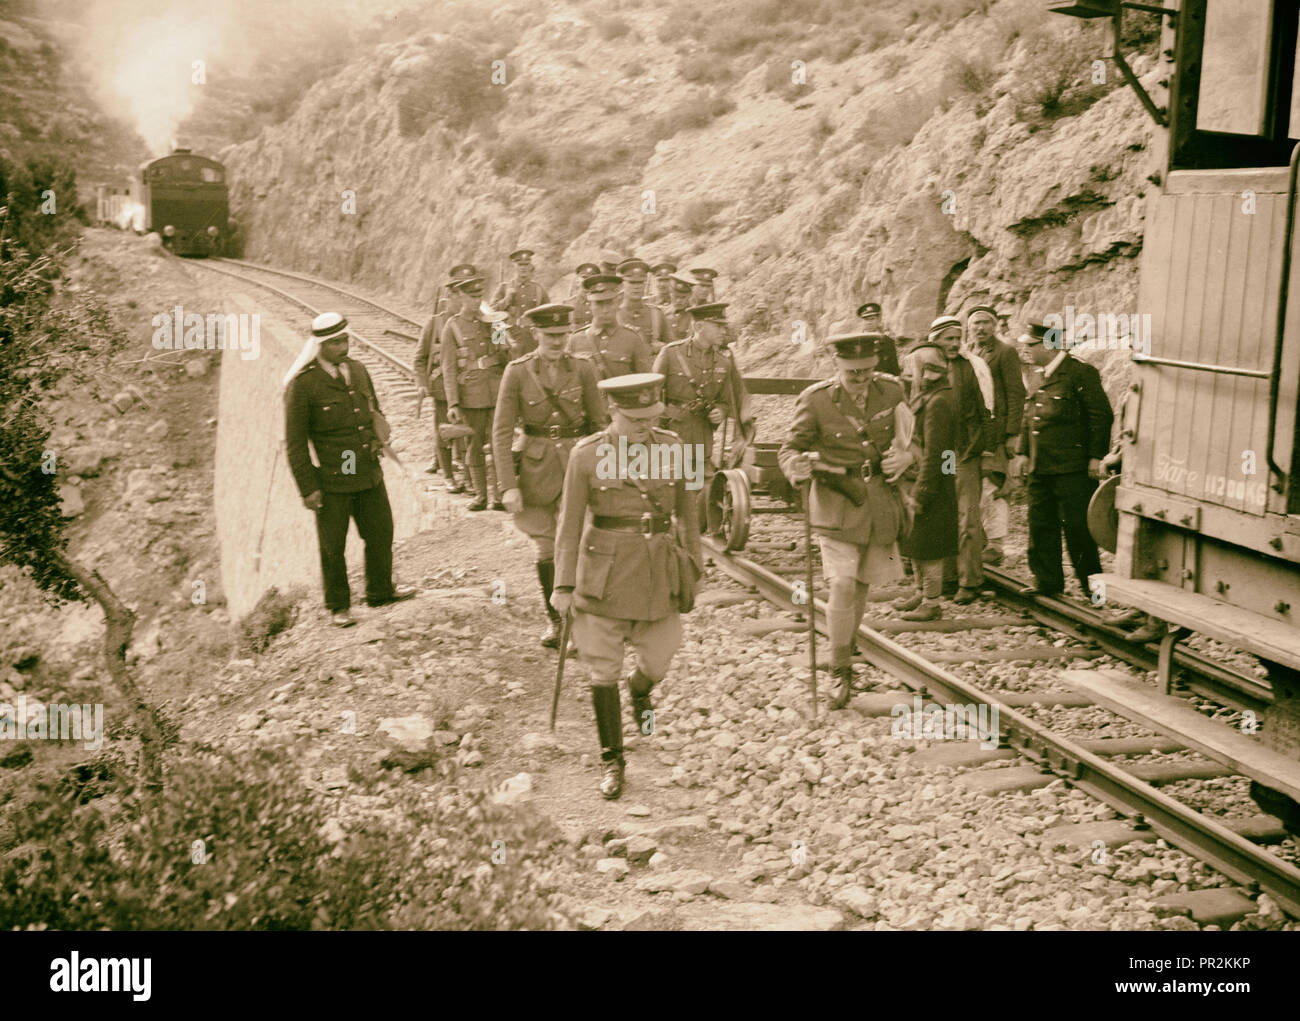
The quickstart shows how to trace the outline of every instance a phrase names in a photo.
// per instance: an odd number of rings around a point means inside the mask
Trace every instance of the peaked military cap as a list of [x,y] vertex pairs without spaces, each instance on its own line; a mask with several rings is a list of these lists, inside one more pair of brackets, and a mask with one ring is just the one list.
[[697,321],[720,321],[725,322],[726,318],[725,310],[729,306],[724,301],[693,306],[685,310]]
[[625,279],[630,279],[634,281],[644,280],[650,271],[649,264],[638,258],[628,258],[617,265],[617,273]]
[[484,284],[484,278],[480,275],[475,275],[460,280],[454,281],[452,285],[454,290],[463,293],[474,294],[482,292]]
[[533,326],[545,332],[570,332],[572,325],[573,306],[561,303],[549,303],[527,310],[523,314]]
[[582,285],[584,290],[595,299],[600,300],[617,298],[622,282],[622,277],[614,273],[601,273],[589,276],[584,279]]
[[716,270],[708,268],[695,268],[688,271],[699,281],[707,283],[712,281],[717,277],[718,273]]
[[865,318],[866,315],[874,313],[878,315],[881,314],[881,305],[876,302],[866,302],[858,307],[856,311],[856,315],[861,318]]
[[312,322],[312,336],[319,339],[322,343],[337,338],[346,334],[348,324],[346,319],[337,312],[328,312],[318,315]]
[[688,294],[692,292],[695,285],[689,280],[674,274],[671,278],[674,290],[679,293]]
[[857,364],[870,360],[874,366],[877,355],[877,342],[882,338],[880,334],[859,332],[849,332],[829,335],[826,342],[831,346],[837,359],[850,363],[852,367],[863,367]]
[[532,250],[521,248],[510,253],[508,257],[511,261],[518,263],[531,262],[532,258],[535,253]]
[[589,262],[580,264],[576,267],[575,274],[581,278],[585,278],[600,273],[601,269],[598,264]]
[[650,272],[657,276],[670,275],[676,273],[678,267],[675,263],[668,261],[662,261],[652,266]]
[[1061,346],[1060,341],[1061,328],[1053,328],[1038,320],[1032,320],[1026,323],[1026,332],[1018,338],[1018,344],[1031,345],[1044,341],[1055,340],[1057,348]]
[[662,415],[666,409],[660,396],[665,377],[661,374],[652,372],[631,374],[613,377],[598,382],[598,388],[607,394],[611,403],[630,418],[656,418]]
[[480,275],[480,270],[473,264],[466,263],[453,266],[449,272],[449,279],[454,282]]

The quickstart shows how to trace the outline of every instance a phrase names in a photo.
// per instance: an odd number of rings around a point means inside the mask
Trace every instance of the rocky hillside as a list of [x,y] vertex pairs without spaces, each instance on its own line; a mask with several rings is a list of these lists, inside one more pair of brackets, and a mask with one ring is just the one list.
[[[914,336],[938,313],[990,298],[1013,316],[1065,306],[1114,313],[1135,311],[1136,273],[1152,126],[1112,65],[1093,65],[1104,47],[1099,28],[1048,14],[1039,0],[940,0],[928,4],[706,3],[672,6],[591,3],[513,4],[483,14],[444,2],[407,15],[394,32],[312,87],[287,121],[225,151],[253,257],[389,289],[418,300],[431,298],[449,263],[472,257],[496,269],[499,254],[523,242],[537,249],[560,293],[568,293],[571,267],[605,249],[717,266],[748,342],[744,354],[751,371],[808,371],[811,349],[790,342],[798,320],[818,338],[868,296],[883,299],[890,328]],[[1128,42],[1135,70],[1155,89],[1155,20],[1136,15]],[[355,193],[356,213],[345,211],[345,190]]]

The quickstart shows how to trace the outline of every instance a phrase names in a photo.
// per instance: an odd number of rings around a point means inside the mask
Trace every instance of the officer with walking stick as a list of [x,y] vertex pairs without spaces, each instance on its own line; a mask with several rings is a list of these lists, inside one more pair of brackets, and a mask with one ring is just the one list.
[[[781,470],[795,486],[810,480],[809,529],[817,535],[830,594],[827,615],[834,681],[831,709],[847,706],[853,683],[851,660],[855,634],[864,614],[870,584],[887,584],[903,577],[896,543],[901,521],[901,507],[895,487],[885,481],[881,462],[895,435],[895,406],[904,400],[903,388],[896,378],[875,372],[879,334],[843,331],[827,339],[834,352],[837,375],[807,388],[798,398],[791,432],[778,454]],[[807,454],[818,453],[817,465]]]

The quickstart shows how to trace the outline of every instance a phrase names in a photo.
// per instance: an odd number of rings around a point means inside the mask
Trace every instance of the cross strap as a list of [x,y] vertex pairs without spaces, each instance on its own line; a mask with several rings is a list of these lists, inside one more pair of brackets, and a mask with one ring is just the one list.
[[676,359],[686,381],[691,386],[700,402],[708,404],[715,402],[720,395],[722,389],[721,384],[716,385],[714,392],[711,397],[706,397],[703,385],[697,382],[692,374],[683,354],[681,348],[674,348],[672,354]]
[[535,385],[540,389],[547,401],[555,411],[561,415],[567,425],[572,427],[578,424],[570,415],[558,399],[554,392],[543,383],[537,370],[535,357],[525,363],[525,369]]

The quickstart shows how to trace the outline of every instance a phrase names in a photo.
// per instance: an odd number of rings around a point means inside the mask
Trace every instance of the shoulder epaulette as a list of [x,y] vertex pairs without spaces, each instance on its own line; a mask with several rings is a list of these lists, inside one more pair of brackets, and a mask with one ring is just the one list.
[[668,438],[672,441],[680,441],[680,437],[677,433],[670,430],[659,427],[651,427],[651,433],[657,437],[664,437]]
[[605,440],[609,438],[605,430],[601,430],[593,433],[578,440],[575,445],[575,449]]
[[507,365],[512,365],[521,364],[533,358],[536,354],[536,350],[534,350],[509,361],[508,361]]
[[827,389],[833,386],[837,381],[832,377],[813,384],[804,390],[802,394],[809,394],[822,389]]

